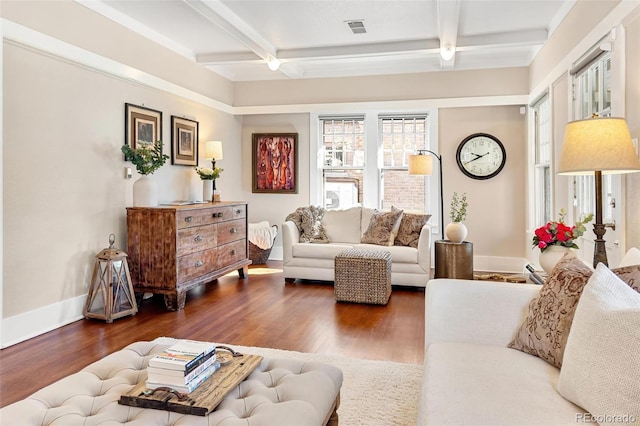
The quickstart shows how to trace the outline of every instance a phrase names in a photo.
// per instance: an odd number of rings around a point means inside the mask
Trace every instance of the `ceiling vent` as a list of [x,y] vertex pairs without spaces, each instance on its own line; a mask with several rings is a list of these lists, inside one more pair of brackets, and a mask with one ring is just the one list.
[[354,34],[362,34],[367,32],[365,27],[364,24],[363,20],[355,20],[351,21],[347,21],[347,23],[350,28]]

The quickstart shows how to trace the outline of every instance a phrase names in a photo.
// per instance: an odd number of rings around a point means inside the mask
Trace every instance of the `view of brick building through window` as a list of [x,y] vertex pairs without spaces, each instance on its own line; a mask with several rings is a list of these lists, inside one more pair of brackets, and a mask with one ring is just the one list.
[[[357,204],[362,204],[365,185],[376,185],[381,201],[379,208],[389,209],[393,206],[403,209],[415,211],[425,211],[426,196],[425,177],[408,175],[408,156],[428,147],[428,118],[425,114],[419,116],[379,117],[379,133],[366,143],[364,117],[321,118],[322,141],[324,149],[323,184],[325,198],[324,204],[327,209],[345,209]],[[364,182],[366,149],[374,149],[379,145],[378,151],[382,157],[379,162],[382,167],[377,170],[378,182]]]

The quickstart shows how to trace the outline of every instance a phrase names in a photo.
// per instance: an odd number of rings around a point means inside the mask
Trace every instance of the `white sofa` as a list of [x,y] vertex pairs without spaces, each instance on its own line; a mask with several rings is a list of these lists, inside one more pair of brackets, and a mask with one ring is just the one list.
[[[425,359],[418,418],[418,425],[573,425],[583,423],[595,423],[595,418],[613,419],[615,424],[640,424],[640,365],[637,361],[637,347],[640,335],[640,295],[606,268],[601,265],[582,291],[570,331],[561,370],[540,358],[508,347],[527,315],[530,303],[543,287],[538,285],[449,279],[430,280],[425,292]],[[639,261],[625,265],[637,271]],[[615,291],[601,286],[616,284]],[[610,416],[620,416],[621,422]]]
[[300,232],[292,221],[285,221],[282,226],[283,250],[283,274],[286,282],[292,282],[296,279],[302,279],[328,281],[334,281],[334,260],[337,254],[348,248],[355,248],[373,251],[389,251],[392,257],[391,280],[393,285],[425,287],[429,279],[430,263],[430,225],[424,225],[421,230],[417,248],[405,246],[386,246],[371,244],[361,244],[361,238],[369,224],[373,209],[354,207],[349,209],[341,210],[327,211],[321,222],[328,238],[330,243],[306,243],[300,242]]

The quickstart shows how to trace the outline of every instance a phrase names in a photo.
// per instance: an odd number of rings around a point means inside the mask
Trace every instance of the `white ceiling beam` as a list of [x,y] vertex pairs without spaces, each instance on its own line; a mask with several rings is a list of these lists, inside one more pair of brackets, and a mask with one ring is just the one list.
[[[458,32],[460,5],[460,0],[437,0],[438,31],[441,49],[449,47],[456,48],[458,41]],[[455,51],[454,53],[454,57],[448,61],[441,60],[441,65],[442,69],[453,69],[455,60]]]
[[482,48],[522,46],[543,45],[547,40],[549,32],[545,29],[531,29],[531,30],[507,32],[467,36],[460,36],[458,39],[458,51],[467,50],[473,50]]
[[[278,58],[278,51],[272,44],[258,33],[249,25],[233,12],[219,0],[182,0],[188,5],[212,23],[236,39],[245,46],[266,62],[273,58]],[[293,78],[297,78],[297,73],[293,71],[290,76],[287,71],[289,68],[285,67],[278,70]]]

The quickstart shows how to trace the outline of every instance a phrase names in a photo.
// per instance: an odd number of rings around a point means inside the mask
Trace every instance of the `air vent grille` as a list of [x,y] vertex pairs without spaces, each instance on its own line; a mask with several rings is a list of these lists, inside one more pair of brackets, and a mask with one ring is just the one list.
[[353,20],[351,21],[347,21],[347,24],[354,34],[362,34],[367,32],[365,27],[364,24],[363,20]]

